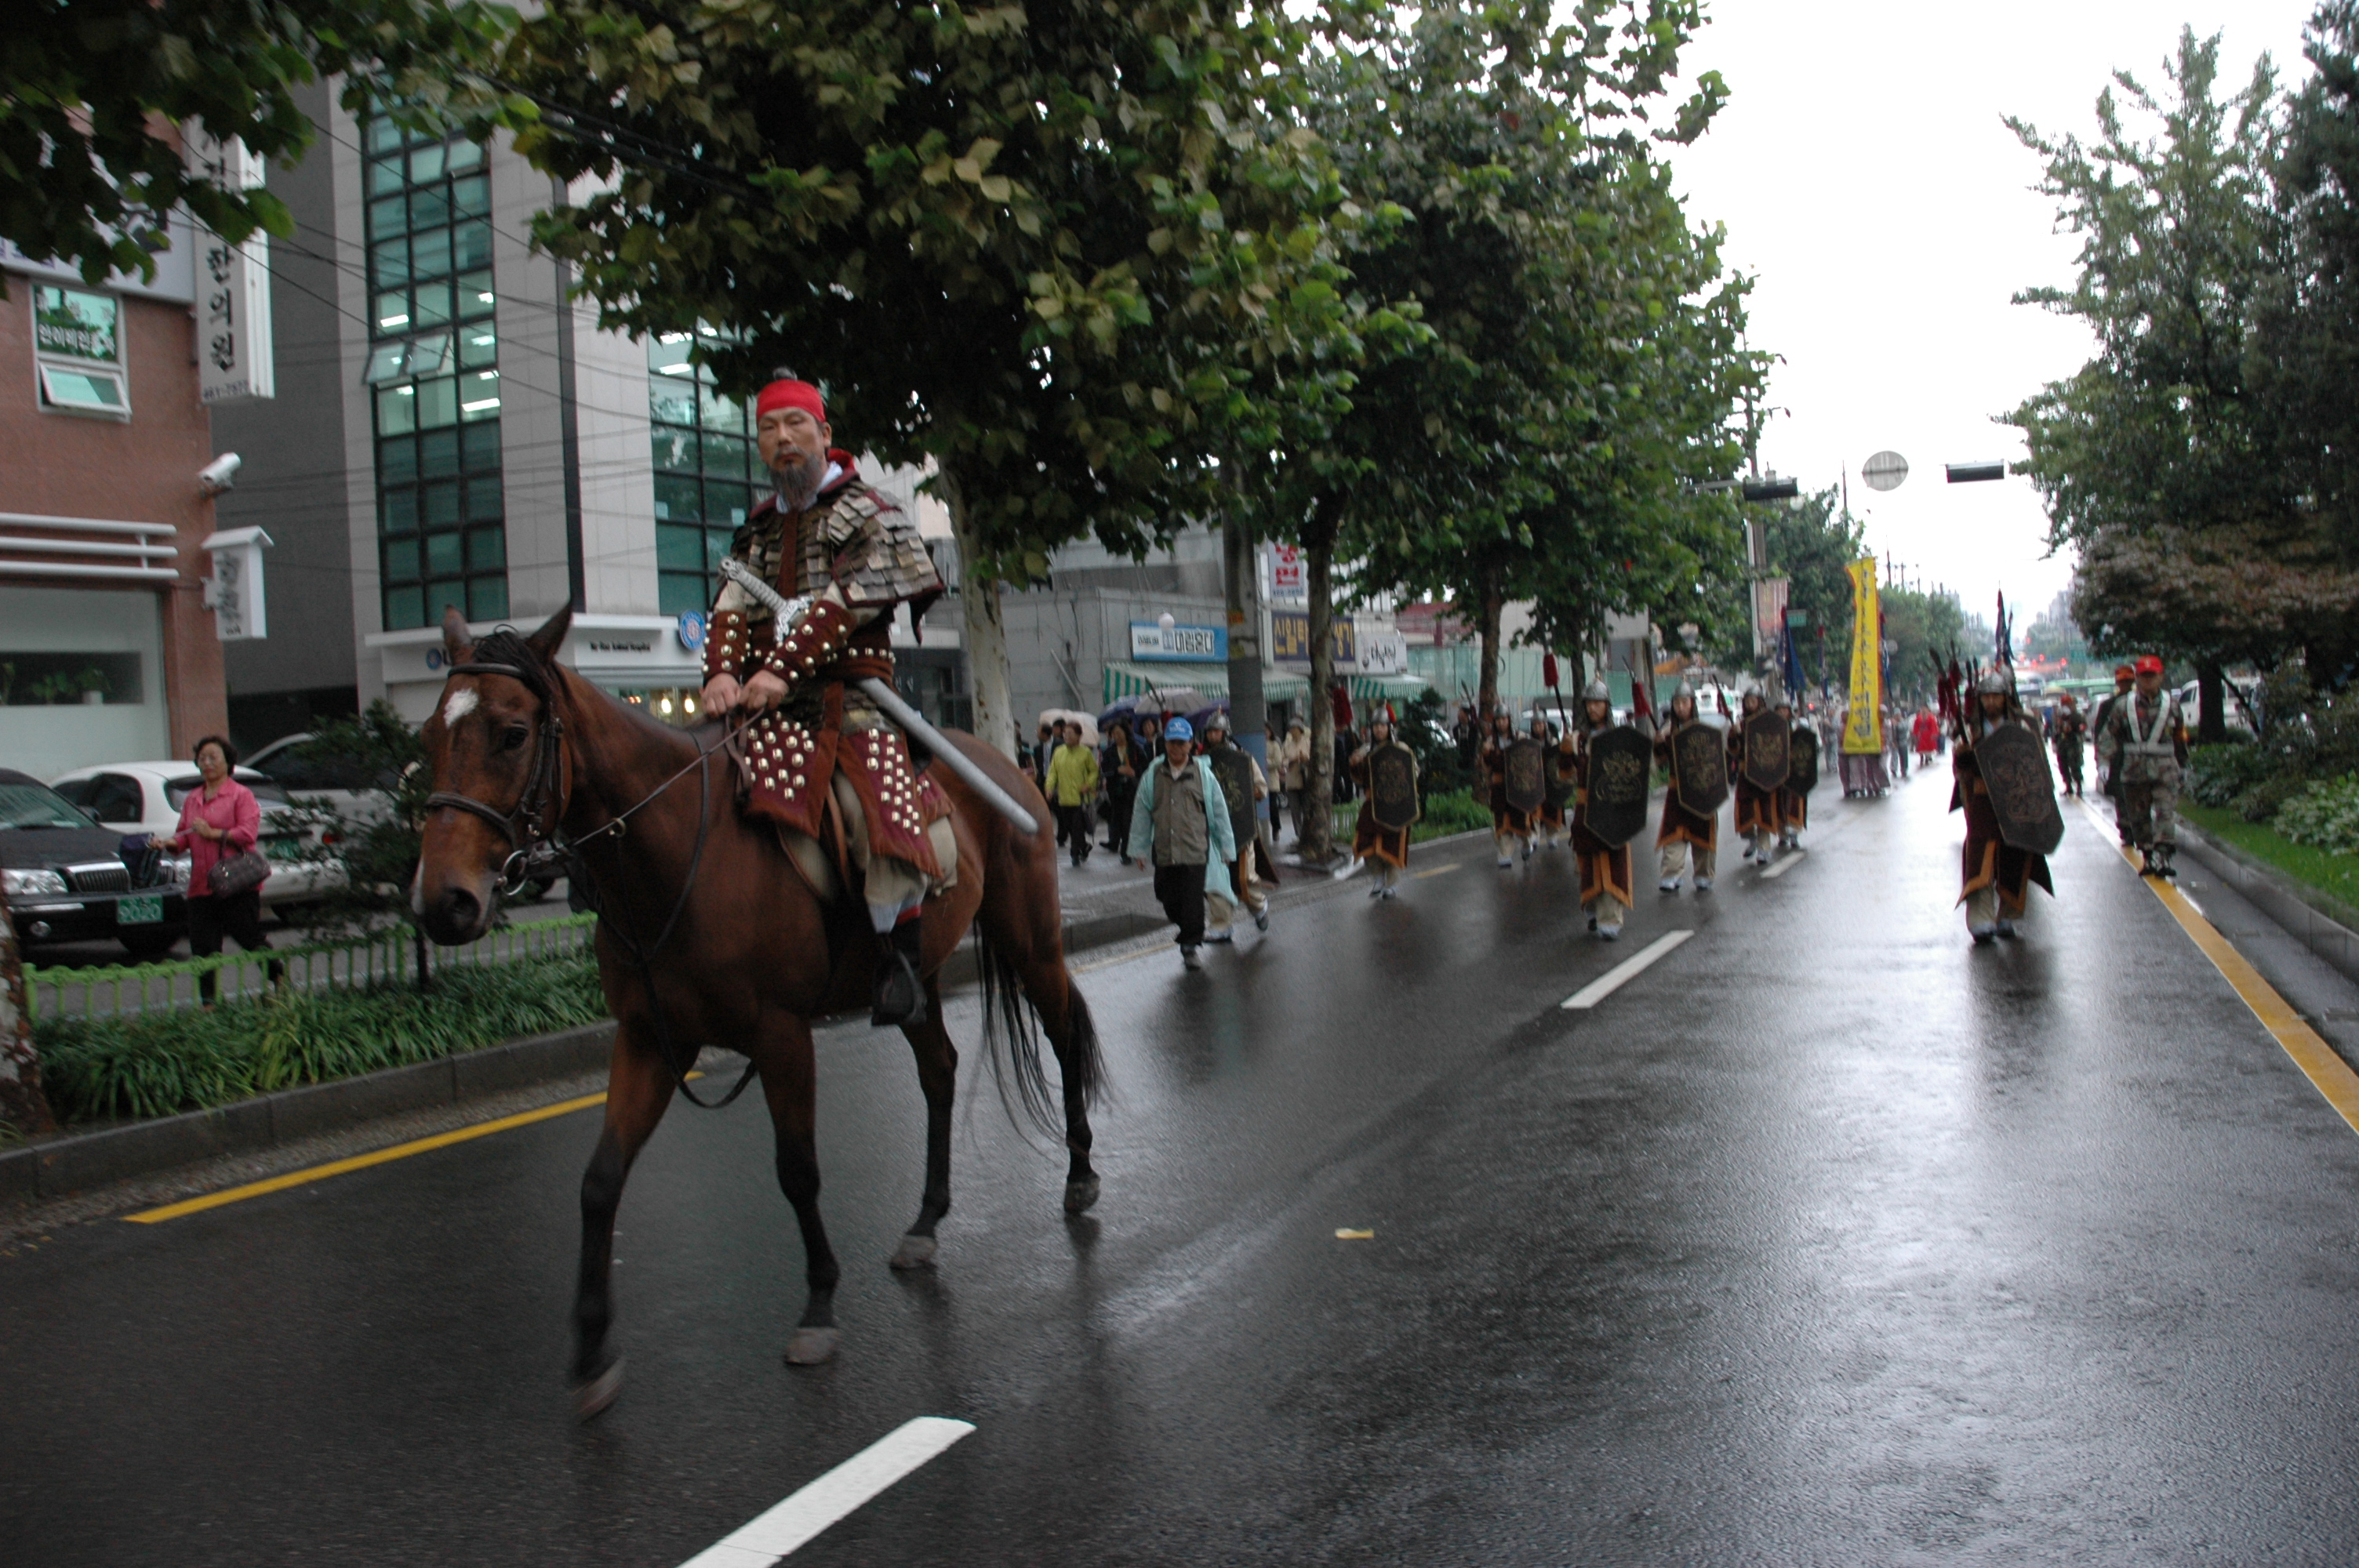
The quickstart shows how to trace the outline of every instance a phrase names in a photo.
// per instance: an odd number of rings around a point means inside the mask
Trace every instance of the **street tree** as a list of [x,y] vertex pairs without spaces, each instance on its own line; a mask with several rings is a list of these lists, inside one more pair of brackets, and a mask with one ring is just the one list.
[[[1411,351],[1368,358],[1336,419],[1272,456],[1247,485],[1265,531],[1298,540],[1307,551],[1314,689],[1328,690],[1334,572],[1347,561],[1357,590],[1433,593],[1459,600],[1483,637],[1483,701],[1496,701],[1502,610],[1510,598],[1538,598],[1543,553],[1569,564],[1547,611],[1566,624],[1593,622],[1607,603],[1595,580],[1679,535],[1661,526],[1680,468],[1664,461],[1688,398],[1709,406],[1714,377],[1694,374],[1700,339],[1680,337],[1719,270],[1709,245],[1691,233],[1648,153],[1650,138],[1691,139],[1720,100],[1717,78],[1704,77],[1694,97],[1669,107],[1656,102],[1696,18],[1693,6],[1588,0],[1560,27],[1541,8],[1442,6],[1357,19],[1313,65],[1312,124],[1335,156],[1344,186],[1364,210],[1402,217],[1358,235],[1344,255],[1355,287],[1370,299],[1415,303],[1423,334]],[[1328,780],[1313,777],[1304,853],[1324,851]],[[1313,758],[1328,750],[1324,702],[1314,702]],[[1581,600],[1571,597],[1571,563],[1595,569]],[[1712,294],[1723,320],[1738,293]]]
[[884,8],[836,0],[694,0],[657,12],[628,0],[554,0],[521,27],[497,78],[535,107],[516,146],[574,192],[535,224],[538,242],[575,265],[605,327],[638,333],[725,328],[735,344],[713,356],[724,385],[747,390],[781,363],[822,384],[844,434],[886,460],[929,465],[957,535],[978,732],[1003,749],[1014,741],[997,585],[1040,579],[1058,546],[1093,533],[1113,550],[1138,554],[1214,508],[1223,432],[1248,414],[1253,362],[1298,353],[1333,315],[1332,224],[1342,199],[1326,157],[1293,104],[1304,33],[1274,2],[1215,13],[1178,0]]
[[[2082,320],[2097,338],[2097,354],[2074,375],[2047,385],[2007,416],[2027,436],[2027,472],[2048,503],[2051,543],[2082,551],[2072,611],[2100,653],[2153,650],[2194,662],[2201,683],[2201,728],[2207,740],[2223,736],[2222,666],[2242,657],[2267,664],[2311,639],[2345,639],[2359,601],[2359,577],[2339,564],[2331,532],[2301,492],[2285,427],[2254,384],[2257,319],[2282,282],[2288,247],[2270,179],[2276,156],[2274,70],[2265,55],[2242,90],[2219,92],[2219,38],[2201,39],[2185,29],[2159,95],[2122,71],[2097,101],[2098,140],[2047,137],[2019,120],[2008,123],[2045,163],[2041,190],[2058,200],[2060,221],[2083,239],[2073,287],[2028,289],[2017,297]],[[2172,592],[2231,561],[2252,568],[2251,592],[2223,579],[2216,591]],[[2125,108],[2157,130],[2134,129]]]
[[201,224],[235,243],[260,229],[285,238],[295,232],[291,215],[269,191],[227,189],[185,165],[177,127],[197,121],[215,138],[237,138],[255,156],[294,162],[312,143],[318,129],[297,104],[295,88],[320,77],[342,77],[343,103],[360,114],[379,103],[405,120],[490,108],[489,93],[463,73],[484,60],[514,19],[509,6],[470,0],[275,0],[266,5],[214,0],[27,0],[11,7],[0,43],[0,236],[37,261],[63,261],[97,285],[113,270],[153,278],[156,254],[168,247],[167,215],[182,204]]

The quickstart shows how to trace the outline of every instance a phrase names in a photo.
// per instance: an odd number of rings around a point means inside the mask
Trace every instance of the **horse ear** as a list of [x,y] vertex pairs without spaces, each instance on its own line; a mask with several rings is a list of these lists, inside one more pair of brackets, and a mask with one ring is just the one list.
[[442,628],[446,664],[454,666],[467,662],[473,650],[473,641],[466,620],[456,606],[447,608]]
[[557,655],[570,630],[572,609],[570,603],[553,615],[527,638],[527,644],[545,665],[554,665],[557,661]]

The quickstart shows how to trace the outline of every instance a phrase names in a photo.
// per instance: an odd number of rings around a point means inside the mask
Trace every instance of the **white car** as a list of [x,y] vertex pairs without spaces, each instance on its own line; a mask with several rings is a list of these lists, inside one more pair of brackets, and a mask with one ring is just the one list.
[[398,780],[386,773],[373,773],[364,763],[344,758],[314,756],[309,751],[316,737],[307,732],[288,736],[266,745],[241,762],[240,777],[257,773],[282,786],[287,797],[299,804],[320,803],[356,827],[364,827],[392,816]]
[[[202,782],[193,764],[179,761],[120,762],[73,770],[50,781],[50,787],[108,827],[126,834],[142,831],[168,836],[177,831],[182,801]],[[288,800],[286,790],[266,775],[241,765],[234,775],[255,795],[262,817],[258,845],[275,868],[259,891],[266,908],[315,902],[343,884],[342,870],[323,855],[322,831]]]

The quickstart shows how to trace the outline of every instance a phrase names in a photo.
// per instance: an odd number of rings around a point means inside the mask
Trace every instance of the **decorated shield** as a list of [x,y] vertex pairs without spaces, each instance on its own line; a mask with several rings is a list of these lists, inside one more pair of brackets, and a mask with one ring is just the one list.
[[2064,829],[2047,751],[2037,733],[2022,726],[2006,723],[1973,743],[1973,753],[1988,792],[2003,840],[2011,848],[2044,855],[2054,852]]
[[1408,746],[1396,741],[1375,748],[1368,757],[1369,799],[1366,808],[1376,825],[1393,832],[1413,827],[1422,815],[1417,784],[1417,767],[1414,754]]
[[1716,811],[1728,796],[1729,785],[1725,744],[1719,731],[1699,721],[1683,726],[1674,736],[1671,742],[1672,772],[1680,795],[1680,804],[1685,810],[1701,815]]
[[1548,811],[1561,816],[1568,811],[1575,785],[1571,772],[1572,757],[1561,751],[1558,742],[1552,741],[1543,744],[1546,782],[1545,805]]
[[1588,742],[1588,784],[1582,821],[1589,831],[1610,846],[1619,847],[1636,837],[1645,826],[1652,771],[1652,744],[1637,730],[1625,723],[1592,737]]
[[1547,757],[1540,744],[1527,735],[1505,749],[1505,796],[1509,808],[1526,815],[1538,811],[1547,795]]
[[1790,771],[1790,737],[1788,724],[1767,708],[1745,719],[1739,727],[1743,741],[1743,774],[1746,783],[1762,791],[1775,791],[1786,785]]
[[1253,758],[1241,747],[1233,742],[1215,747],[1207,755],[1226,799],[1237,849],[1241,855],[1253,844],[1256,819],[1253,791]]
[[1819,776],[1819,743],[1816,735],[1808,726],[1797,725],[1792,730],[1789,744],[1791,765],[1787,785],[1789,790],[1806,795],[1814,787]]

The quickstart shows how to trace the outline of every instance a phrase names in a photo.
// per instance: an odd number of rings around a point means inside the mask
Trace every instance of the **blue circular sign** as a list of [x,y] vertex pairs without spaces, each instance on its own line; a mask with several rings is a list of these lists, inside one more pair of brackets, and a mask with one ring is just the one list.
[[426,652],[425,660],[429,671],[439,671],[444,666],[445,657],[443,650],[439,646],[429,646]]
[[706,636],[706,621],[702,612],[690,611],[680,614],[677,621],[676,634],[681,646],[691,653],[701,651]]

